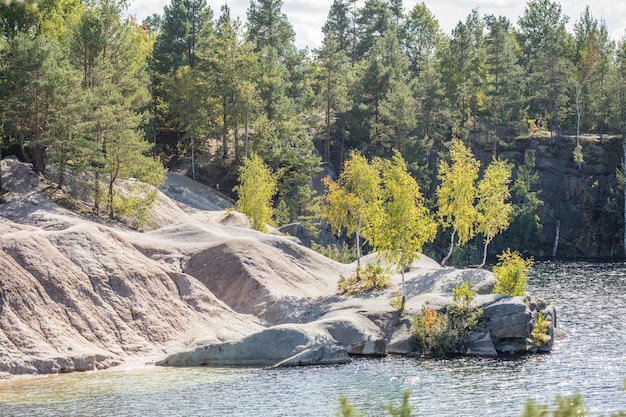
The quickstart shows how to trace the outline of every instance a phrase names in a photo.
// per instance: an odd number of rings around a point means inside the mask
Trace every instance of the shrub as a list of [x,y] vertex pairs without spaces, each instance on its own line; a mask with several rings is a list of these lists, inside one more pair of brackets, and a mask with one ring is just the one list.
[[533,264],[533,259],[523,259],[518,252],[512,252],[508,249],[498,256],[499,262],[492,268],[496,278],[496,283],[492,293],[513,296],[520,296],[524,295],[526,286],[526,274]]
[[464,342],[477,325],[479,317],[483,314],[481,309],[472,311],[470,306],[477,293],[471,289],[472,281],[467,281],[453,288],[453,299],[454,305],[444,312],[440,313],[428,307],[428,302],[422,306],[422,315],[413,318],[413,329],[422,350],[422,355],[433,357],[443,357],[463,352]]
[[422,308],[422,315],[414,317],[412,325],[423,355],[430,357],[446,357],[452,352],[456,352],[459,341],[459,336],[452,325],[451,317],[446,313],[440,313],[433,309],[429,308],[426,302]]
[[389,298],[389,304],[392,308],[395,311],[400,313],[403,311],[404,307],[404,301],[402,295],[398,292],[396,292],[394,298],[393,296],[390,300]]
[[533,329],[531,333],[531,341],[533,346],[538,347],[543,345],[549,342],[551,338],[548,334],[550,323],[546,316],[541,312],[538,313],[537,321],[534,325]]
[[347,244],[334,245],[322,246],[312,241],[311,245],[312,249],[321,254],[325,256],[338,262],[346,264],[354,261],[357,259],[356,252],[356,248],[349,248]]
[[389,287],[391,275],[388,269],[383,267],[380,263],[369,263],[364,267],[357,268],[357,273],[347,278],[342,276],[338,283],[338,293],[344,295],[352,295],[361,294],[370,291],[384,289]]

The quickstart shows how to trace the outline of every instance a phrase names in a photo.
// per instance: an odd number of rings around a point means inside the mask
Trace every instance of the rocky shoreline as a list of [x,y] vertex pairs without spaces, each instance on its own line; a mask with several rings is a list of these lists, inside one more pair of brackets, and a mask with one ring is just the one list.
[[103,369],[142,358],[160,365],[179,366],[226,365],[275,366],[344,363],[352,356],[418,355],[416,340],[410,329],[410,317],[419,313],[424,302],[439,310],[451,305],[453,286],[471,279],[478,294],[473,306],[484,310],[478,331],[470,336],[467,355],[496,356],[551,350],[551,341],[538,349],[531,342],[531,332],[540,310],[555,325],[554,308],[525,297],[506,297],[490,294],[495,279],[485,270],[444,268],[424,256],[406,276],[408,300],[403,315],[398,315],[388,303],[400,285],[400,275],[392,277],[392,289],[358,296],[336,296],[337,280],[353,272],[356,266],[337,263],[299,244],[295,238],[252,231],[242,215],[223,209],[229,204],[211,190],[180,175],[169,174],[147,228],[138,231],[116,224],[101,224],[57,206],[50,198],[46,182],[25,165],[10,157],[2,161],[3,186],[9,190],[5,203],[0,204],[0,375],[41,374]]

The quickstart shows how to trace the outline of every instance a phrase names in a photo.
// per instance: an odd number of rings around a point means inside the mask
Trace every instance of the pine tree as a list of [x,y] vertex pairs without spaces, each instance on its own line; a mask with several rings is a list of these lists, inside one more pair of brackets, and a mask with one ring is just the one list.
[[59,44],[55,40],[41,36],[31,37],[24,33],[18,33],[8,44],[2,56],[2,73],[0,77],[3,93],[2,110],[6,133],[15,135],[24,157],[31,163],[36,172],[44,174],[46,170],[47,154],[48,147],[54,133],[55,113],[60,110],[58,95],[63,83],[62,75],[56,69],[56,62],[60,55]]
[[358,30],[358,42],[356,46],[355,56],[357,61],[363,58],[370,52],[374,45],[380,39],[384,37],[391,25],[391,11],[389,2],[386,0],[366,0],[364,6],[359,10],[356,22]]
[[[112,0],[103,0],[88,8],[82,16],[70,39],[73,65],[82,73],[82,93],[86,102],[83,115],[82,143],[88,144],[84,151],[85,166],[93,173],[93,190],[94,212],[99,215],[101,201],[106,201],[106,211],[111,219],[116,215],[116,182],[121,179],[132,177],[158,185],[163,179],[163,170],[157,162],[143,155],[151,146],[144,139],[141,127],[145,121],[145,116],[140,110],[149,101],[147,63],[147,56],[151,49],[144,29],[129,21],[122,21],[123,5]],[[142,170],[147,166],[153,168],[147,171]],[[106,186],[106,199],[104,190]]]
[[220,136],[222,140],[221,157],[228,158],[231,147],[229,144],[231,137],[234,142],[233,147],[236,159],[240,152],[239,134],[241,129],[245,130],[254,108],[257,104],[256,90],[252,82],[253,68],[258,55],[253,52],[253,45],[244,39],[240,20],[231,18],[229,6],[223,6],[213,35],[203,41],[205,51],[202,56],[208,63],[205,69],[205,77],[211,81],[207,92],[213,99],[213,103],[216,108],[215,136]]
[[507,135],[521,119],[523,90],[523,69],[518,63],[519,59],[517,51],[518,45],[510,23],[507,19],[502,17],[488,16],[486,19],[488,30],[486,41],[486,49],[487,55],[486,60],[488,80],[486,88],[487,106],[491,119],[491,128],[493,133],[492,158],[496,158],[500,143],[505,140]]
[[483,94],[482,89],[484,78],[483,24],[475,9],[468,17],[465,22],[459,22],[452,32],[452,37],[443,53],[443,58],[441,62],[441,69],[446,85],[448,102],[452,104],[452,115],[453,119],[452,134],[464,140],[468,138],[470,128],[468,124],[472,117],[475,125],[479,103],[483,100],[479,97]]
[[330,42],[330,39],[334,40],[337,44],[337,48],[347,56],[351,58],[353,49],[351,39],[352,21],[349,2],[345,0],[333,0],[327,19],[322,28],[322,31],[326,39]]
[[342,49],[340,44],[333,32],[331,30],[325,37],[321,48],[318,52],[317,59],[320,67],[318,75],[320,90],[318,97],[320,101],[319,105],[323,112],[324,116],[324,161],[330,162],[331,158],[331,137],[337,116],[342,113],[348,111],[351,104],[347,97],[349,88],[351,71],[348,57]]
[[155,69],[158,74],[174,74],[180,66],[189,66],[194,69],[197,65],[198,45],[202,34],[212,17],[212,10],[206,6],[206,0],[171,0],[170,4],[165,6],[164,11],[154,49],[154,61]]
[[568,82],[572,72],[572,37],[566,30],[568,18],[562,14],[560,5],[549,0],[532,0],[527,3],[524,14],[519,21],[520,30],[519,37],[523,53],[523,61],[526,65],[529,102],[529,113],[540,119],[545,119],[550,121],[549,125],[552,136],[560,140],[561,122],[565,116],[569,99]]
[[586,131],[599,131],[601,138],[605,130],[606,117],[606,110],[607,78],[613,46],[610,40],[607,27],[604,21],[599,22],[592,15],[588,5],[574,26],[574,31],[576,50],[576,82],[579,91],[575,91],[578,95],[577,114],[580,113],[581,128]]
[[249,40],[256,42],[256,51],[259,52],[269,47],[274,49],[279,58],[284,58],[294,53],[294,49],[295,33],[287,17],[282,11],[283,0],[252,0],[247,11],[248,24],[248,34]]
[[[626,172],[626,36],[620,40],[617,49],[617,71],[616,78],[619,107],[619,123],[621,127],[622,143],[622,152],[623,156],[622,161],[622,173]],[[622,175],[623,200],[624,215],[623,219],[624,223],[622,224],[626,225],[626,175]],[[623,244],[623,255],[626,259],[626,227],[624,227]]]

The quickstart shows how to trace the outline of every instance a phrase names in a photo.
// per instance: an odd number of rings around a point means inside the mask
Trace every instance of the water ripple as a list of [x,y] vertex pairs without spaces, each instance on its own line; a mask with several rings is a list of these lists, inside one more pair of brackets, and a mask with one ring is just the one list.
[[220,369],[198,368],[168,369],[155,368],[75,374],[6,382],[0,382],[0,416],[247,416],[306,417],[331,416],[337,407],[337,396],[342,395],[368,416],[386,415],[383,405],[388,402],[399,404],[404,389],[411,391],[410,401],[416,416],[517,416],[527,398],[544,403],[551,402],[556,394],[565,395],[581,392],[591,416],[607,414],[626,407],[626,396],[621,389],[622,380],[626,378],[626,334],[623,325],[626,314],[626,265],[622,263],[608,264],[538,262],[530,276],[529,289],[535,294],[554,303],[558,310],[559,327],[569,335],[557,341],[552,354],[510,359],[415,360],[406,358],[358,359],[348,365],[267,370],[253,369]]

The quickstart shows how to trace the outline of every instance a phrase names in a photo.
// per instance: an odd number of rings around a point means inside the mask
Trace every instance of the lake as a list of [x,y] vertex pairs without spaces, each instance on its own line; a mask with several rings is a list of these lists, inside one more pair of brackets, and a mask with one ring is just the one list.
[[129,366],[107,371],[29,378],[0,382],[0,416],[331,416],[338,407],[338,396],[343,395],[361,412],[369,416],[386,415],[382,406],[387,402],[399,404],[403,391],[408,388],[414,416],[518,416],[527,398],[543,403],[551,403],[555,395],[582,393],[590,415],[607,415],[619,409],[626,409],[626,395],[621,387],[626,374],[626,263],[552,262],[537,262],[529,277],[529,292],[550,301],[557,307],[558,327],[567,333],[567,337],[557,340],[551,354],[508,359],[421,360],[395,357],[376,359],[357,359],[348,365],[275,369],[189,368],[182,369]]

